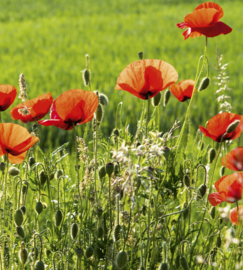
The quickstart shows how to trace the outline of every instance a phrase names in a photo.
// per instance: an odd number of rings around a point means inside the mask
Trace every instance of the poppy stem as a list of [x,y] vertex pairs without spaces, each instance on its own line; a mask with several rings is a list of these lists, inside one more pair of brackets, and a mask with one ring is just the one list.
[[0,123],[3,123],[1,112],[0,113]]
[[148,95],[148,102],[147,111],[146,126],[146,133],[145,134],[147,135],[145,135],[147,139],[148,133],[148,128],[149,118],[150,104],[150,95]]

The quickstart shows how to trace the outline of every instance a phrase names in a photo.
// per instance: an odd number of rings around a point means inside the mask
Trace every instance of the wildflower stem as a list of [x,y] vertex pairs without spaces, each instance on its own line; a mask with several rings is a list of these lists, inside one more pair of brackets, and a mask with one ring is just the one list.
[[145,135],[147,139],[148,132],[148,128],[149,118],[150,104],[150,95],[148,95],[148,100],[147,111],[146,126],[146,132]]
[[3,123],[1,112],[0,113],[0,123]]

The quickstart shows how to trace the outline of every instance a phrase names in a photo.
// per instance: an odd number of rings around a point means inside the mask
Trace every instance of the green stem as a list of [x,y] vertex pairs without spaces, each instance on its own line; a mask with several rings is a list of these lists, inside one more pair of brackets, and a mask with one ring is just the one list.
[[150,104],[150,95],[148,95],[147,99],[148,101],[147,110],[146,125],[146,130],[145,135],[147,139],[148,133],[148,128],[149,118]]
[[3,123],[1,112],[0,113],[0,123]]

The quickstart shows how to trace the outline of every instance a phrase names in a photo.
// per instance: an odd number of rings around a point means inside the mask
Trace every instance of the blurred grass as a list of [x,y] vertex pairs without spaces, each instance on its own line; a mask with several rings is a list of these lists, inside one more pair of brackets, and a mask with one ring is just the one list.
[[[14,0],[0,0],[0,61],[2,68],[0,83],[18,86],[18,77],[20,73],[24,73],[28,86],[28,93],[29,99],[46,92],[52,92],[54,99],[66,90],[75,88],[86,89],[83,84],[80,71],[85,68],[85,54],[89,54],[91,59],[90,66],[92,73],[92,90],[98,90],[106,94],[110,100],[109,107],[105,109],[105,117],[102,126],[102,132],[107,138],[115,124],[115,114],[118,103],[122,101],[124,105],[123,121],[130,123],[130,130],[134,134],[137,122],[141,113],[142,101],[123,91],[115,91],[116,80],[122,70],[131,62],[138,60],[137,53],[142,50],[146,58],[155,58],[167,61],[175,67],[179,74],[179,80],[188,79],[194,79],[198,59],[203,52],[205,43],[204,37],[184,41],[181,30],[176,27],[176,23],[182,22],[185,16],[193,10],[199,3],[198,1],[163,1],[135,0],[101,1],[93,0],[87,1],[61,0],[55,1],[39,0],[35,1],[29,0],[18,1]],[[219,1],[225,13],[222,21],[231,26],[234,30],[231,34],[210,39],[208,43],[208,55],[210,63],[210,74],[211,80],[216,74],[211,65],[216,62],[215,45],[224,56],[224,63],[229,63],[227,71],[231,79],[229,86],[234,89],[231,93],[235,113],[242,114],[241,97],[241,89],[243,85],[243,79],[241,75],[241,65],[243,58],[243,42],[242,38],[243,24],[241,12],[243,5],[241,1]],[[191,112],[192,128],[196,129],[199,124],[204,125],[206,121],[218,112],[218,105],[215,101],[216,97],[215,92],[218,86],[211,84],[209,89],[197,95]],[[167,107],[160,106],[162,131],[170,128],[176,118],[183,117],[186,110],[186,103],[179,103],[173,96]],[[41,127],[41,134],[42,148],[51,149],[72,138],[72,132],[50,127]],[[3,114],[4,121],[12,121],[8,111]],[[78,135],[82,135],[85,127],[78,127]],[[14,106],[20,101],[16,99]]]

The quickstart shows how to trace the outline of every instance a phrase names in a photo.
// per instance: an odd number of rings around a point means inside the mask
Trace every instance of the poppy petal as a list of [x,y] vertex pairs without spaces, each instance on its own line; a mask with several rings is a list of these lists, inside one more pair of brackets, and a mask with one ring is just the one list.
[[184,80],[178,83],[179,84],[174,84],[170,86],[170,90],[173,95],[181,102],[183,102],[191,98],[195,82],[196,81],[190,80]]
[[208,199],[210,203],[212,206],[216,206],[223,202],[224,201],[218,192],[214,193],[209,194]]
[[59,119],[47,119],[49,120],[44,120],[38,121],[39,124],[45,126],[57,126],[55,127],[60,128],[66,130],[71,130],[73,128],[72,123],[65,123],[63,120]]
[[217,10],[217,17],[213,19],[216,21],[220,20],[223,17],[224,13],[222,7],[221,8],[218,4],[211,2],[206,2],[199,5],[199,6],[195,8],[195,10],[204,9],[213,9]]
[[24,152],[16,156],[9,154],[8,153],[8,158],[11,163],[14,164],[19,164],[23,162],[25,158],[27,151]]
[[198,27],[192,28],[192,33],[195,32],[199,33],[207,37],[215,37],[219,35],[224,34],[224,35],[229,34],[232,30],[233,29],[224,23],[220,21],[209,27]]
[[200,131],[206,136],[209,137],[215,141],[217,140],[217,137],[213,135],[205,128],[201,126],[199,126]]
[[14,101],[16,97],[17,93],[17,89],[14,86],[10,85],[0,85],[0,111],[4,111],[9,108]]
[[222,165],[230,169],[230,170],[239,171],[243,171],[243,147],[237,147],[237,148],[231,151],[223,158],[222,159]]
[[[232,224],[237,225],[238,221],[238,211],[237,207],[235,207],[230,211],[229,218],[232,223]],[[241,205],[239,205],[239,215],[241,220],[243,220],[243,209]]]

